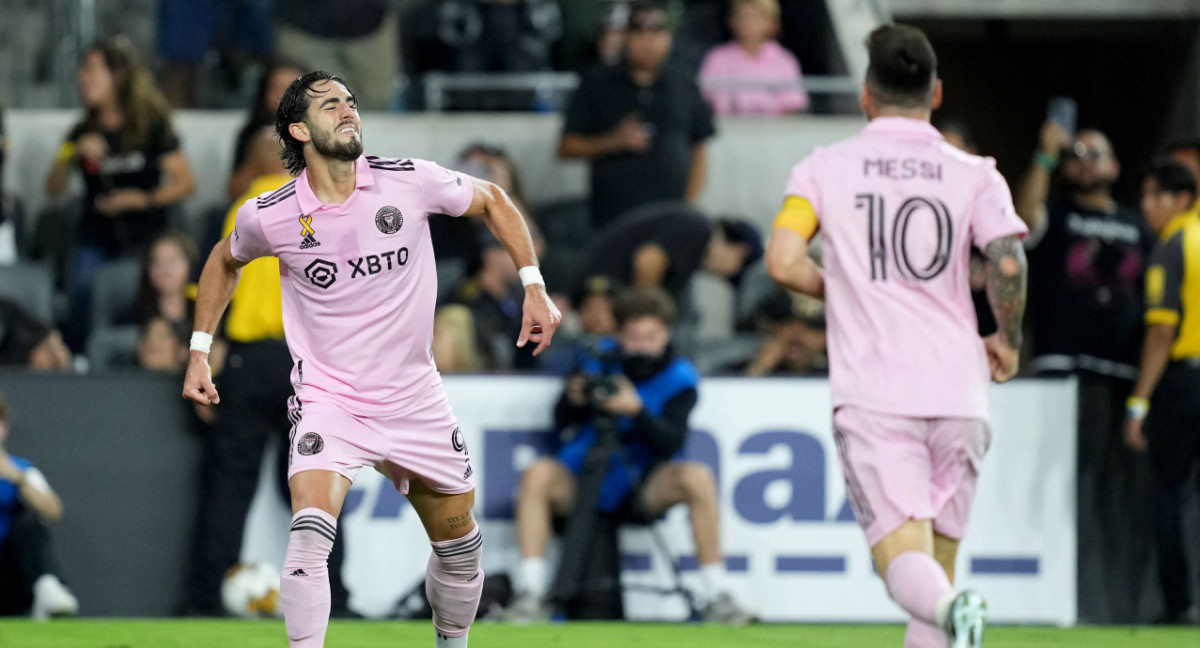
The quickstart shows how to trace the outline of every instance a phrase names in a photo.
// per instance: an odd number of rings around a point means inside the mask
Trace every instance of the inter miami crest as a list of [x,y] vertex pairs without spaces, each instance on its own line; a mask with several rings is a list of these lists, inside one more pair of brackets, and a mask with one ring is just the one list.
[[303,435],[297,443],[297,451],[300,455],[307,456],[315,455],[323,450],[324,444],[322,437],[316,433],[310,432]]
[[315,231],[312,226],[312,215],[302,215],[298,218],[302,226],[302,240],[300,246],[301,250],[312,248],[320,245],[320,242],[315,239]]
[[385,234],[393,234],[400,230],[403,224],[403,217],[399,209],[393,206],[384,206],[377,213],[375,221],[378,229]]

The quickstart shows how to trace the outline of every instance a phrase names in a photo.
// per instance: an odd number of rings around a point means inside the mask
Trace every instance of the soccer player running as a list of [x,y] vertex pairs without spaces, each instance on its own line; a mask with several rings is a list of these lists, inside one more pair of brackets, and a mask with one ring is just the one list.
[[191,355],[182,395],[205,406],[221,402],[208,368],[208,343],[239,279],[239,269],[257,257],[278,256],[282,278],[285,334],[293,360],[289,476],[293,516],[280,589],[290,647],[323,646],[330,610],[327,558],[337,531],[337,518],[350,485],[361,467],[369,465],[389,477],[415,508],[433,546],[426,580],[438,648],[465,648],[484,582],[480,564],[482,540],[473,517],[474,483],[468,452],[446,397],[430,352],[437,280],[427,220],[430,214],[481,216],[518,265],[526,288],[523,325],[516,346],[536,343],[535,356],[550,343],[561,316],[546,294],[527,228],[505,193],[493,184],[447,170],[427,161],[364,156],[356,97],[341,78],[314,71],[295,80],[285,92],[275,119],[286,167],[297,179],[240,207],[233,232],[215,246],[201,275]]
[[[953,586],[956,551],[964,532],[981,462],[991,439],[987,421],[987,378],[1003,383],[1016,373],[1025,299],[1026,264],[1021,241],[1027,230],[1016,214],[1008,188],[992,160],[964,153],[948,145],[928,121],[943,97],[933,49],[920,29],[886,24],[868,36],[869,64],[860,102],[871,122],[859,135],[816,150],[793,169],[766,256],[769,275],[789,289],[826,298],[834,432],[851,505],[871,547],[876,566],[892,599],[911,615],[904,645],[912,648],[959,646],[980,646],[986,614],[985,601],[974,591],[956,592]],[[978,337],[968,282],[970,245],[986,252],[987,291],[1000,331],[982,340]],[[824,273],[808,257],[808,242],[819,226],[823,233]]]

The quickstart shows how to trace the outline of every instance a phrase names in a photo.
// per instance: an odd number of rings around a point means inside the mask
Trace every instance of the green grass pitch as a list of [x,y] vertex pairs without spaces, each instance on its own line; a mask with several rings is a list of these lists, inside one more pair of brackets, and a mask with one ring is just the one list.
[[[760,625],[743,628],[697,625],[578,623],[523,627],[480,622],[471,631],[471,645],[475,648],[746,648],[781,647],[828,648],[901,647],[903,634],[902,626],[800,625]],[[105,620],[87,619],[39,623],[23,620],[0,620],[0,647],[22,648],[278,648],[286,646],[283,624],[275,621],[202,620]],[[1067,629],[999,626],[988,629],[988,648],[1097,648],[1146,646],[1156,648],[1194,648],[1200,645],[1200,629],[1170,628],[1083,628]],[[334,621],[325,642],[331,648],[432,647],[432,630],[428,622]]]

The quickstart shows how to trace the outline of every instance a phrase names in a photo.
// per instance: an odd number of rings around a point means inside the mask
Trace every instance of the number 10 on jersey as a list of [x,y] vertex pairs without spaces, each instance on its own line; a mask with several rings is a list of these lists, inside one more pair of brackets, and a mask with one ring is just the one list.
[[[937,198],[915,196],[905,199],[897,210],[889,217],[883,196],[869,193],[855,195],[855,208],[865,212],[868,219],[868,234],[872,281],[887,281],[889,260],[894,258],[894,267],[901,277],[909,280],[928,281],[940,275],[949,264],[951,247],[953,240],[953,224],[948,208]],[[915,221],[926,218],[931,219],[936,228],[936,241],[930,259],[915,258],[910,252],[910,227]]]

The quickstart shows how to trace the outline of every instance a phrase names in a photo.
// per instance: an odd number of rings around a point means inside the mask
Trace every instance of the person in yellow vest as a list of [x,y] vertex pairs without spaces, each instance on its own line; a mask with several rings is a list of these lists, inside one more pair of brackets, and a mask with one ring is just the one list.
[[[279,262],[275,257],[257,259],[244,267],[223,326],[229,345],[224,367],[217,379],[222,387],[222,406],[212,434],[208,438],[195,546],[185,612],[197,616],[223,616],[220,588],[225,571],[239,561],[246,517],[257,487],[265,449],[273,436],[280,444],[280,482],[285,476],[290,425],[287,415],[287,401],[294,393],[288,377],[294,365],[284,338]],[[230,235],[239,207],[248,200],[281,187],[293,178],[282,167],[280,144],[271,127],[264,127],[252,146],[247,164],[255,166],[254,179],[244,194],[234,201],[225,219],[222,236]],[[349,594],[340,578],[344,533],[339,533],[329,560],[333,616],[354,616],[347,608]]]
[[1154,472],[1154,516],[1159,578],[1166,608],[1156,622],[1167,624],[1200,624],[1200,615],[1193,604],[1182,527],[1182,506],[1189,475],[1200,460],[1200,431],[1195,422],[1200,419],[1200,212],[1197,208],[1197,179],[1187,167],[1169,159],[1154,165],[1142,181],[1142,208],[1151,227],[1160,234],[1145,276],[1146,309],[1145,314],[1146,331],[1138,380],[1126,407],[1125,442],[1134,449],[1147,451]]

